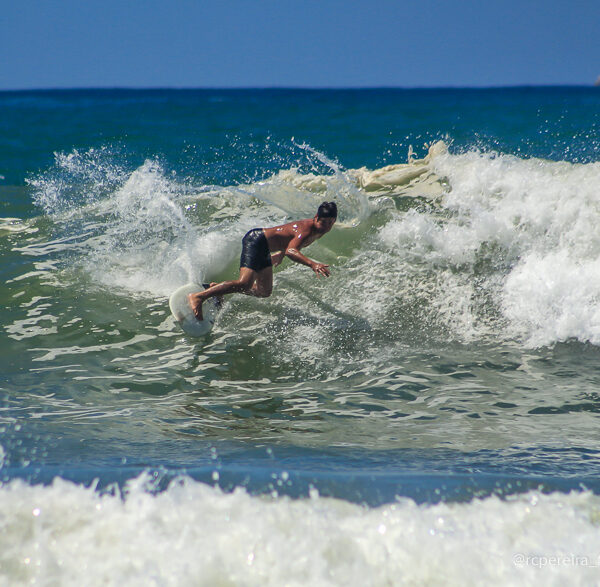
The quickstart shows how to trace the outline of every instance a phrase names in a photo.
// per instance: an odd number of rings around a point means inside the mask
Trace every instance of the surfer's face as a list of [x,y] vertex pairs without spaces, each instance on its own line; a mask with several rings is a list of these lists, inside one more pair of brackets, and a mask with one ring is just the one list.
[[315,216],[315,223],[316,227],[319,232],[324,233],[329,232],[335,223],[337,218]]

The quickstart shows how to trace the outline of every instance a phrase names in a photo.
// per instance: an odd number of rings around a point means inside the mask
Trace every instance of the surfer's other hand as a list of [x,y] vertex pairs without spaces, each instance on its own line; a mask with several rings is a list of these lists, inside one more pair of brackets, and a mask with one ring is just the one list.
[[329,265],[320,263],[315,263],[312,267],[313,271],[320,277],[320,276],[329,277],[330,275]]

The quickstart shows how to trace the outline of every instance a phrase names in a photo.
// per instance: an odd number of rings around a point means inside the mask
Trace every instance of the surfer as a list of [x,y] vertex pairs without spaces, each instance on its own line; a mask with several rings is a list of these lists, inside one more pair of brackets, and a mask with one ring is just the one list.
[[213,284],[203,291],[189,294],[188,299],[197,319],[202,320],[202,304],[208,299],[234,293],[242,293],[259,297],[269,297],[272,291],[273,277],[273,266],[278,266],[286,255],[293,261],[310,267],[317,276],[330,277],[329,266],[310,259],[301,253],[300,249],[309,245],[331,230],[337,218],[337,205],[333,202],[323,202],[313,218],[305,219],[270,228],[256,228],[249,231],[242,239],[243,246],[240,263],[239,279]]

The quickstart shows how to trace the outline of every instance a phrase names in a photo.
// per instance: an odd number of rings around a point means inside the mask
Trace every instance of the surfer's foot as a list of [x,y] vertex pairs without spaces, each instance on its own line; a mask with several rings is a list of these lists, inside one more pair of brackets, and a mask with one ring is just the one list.
[[190,293],[187,297],[190,306],[195,316],[199,321],[203,321],[202,306],[203,300],[199,293]]

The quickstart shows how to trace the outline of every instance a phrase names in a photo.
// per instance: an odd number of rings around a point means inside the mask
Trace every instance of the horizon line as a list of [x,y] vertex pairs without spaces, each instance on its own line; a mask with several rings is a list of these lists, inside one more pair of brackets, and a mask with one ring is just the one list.
[[122,85],[92,86],[63,86],[16,88],[0,88],[0,93],[39,92],[84,91],[274,91],[350,91],[395,90],[411,91],[426,90],[482,90],[515,89],[566,88],[594,88],[599,86],[593,84],[516,84],[512,85],[483,85],[409,86],[380,85],[368,86],[314,86],[288,85],[242,86],[129,86]]

